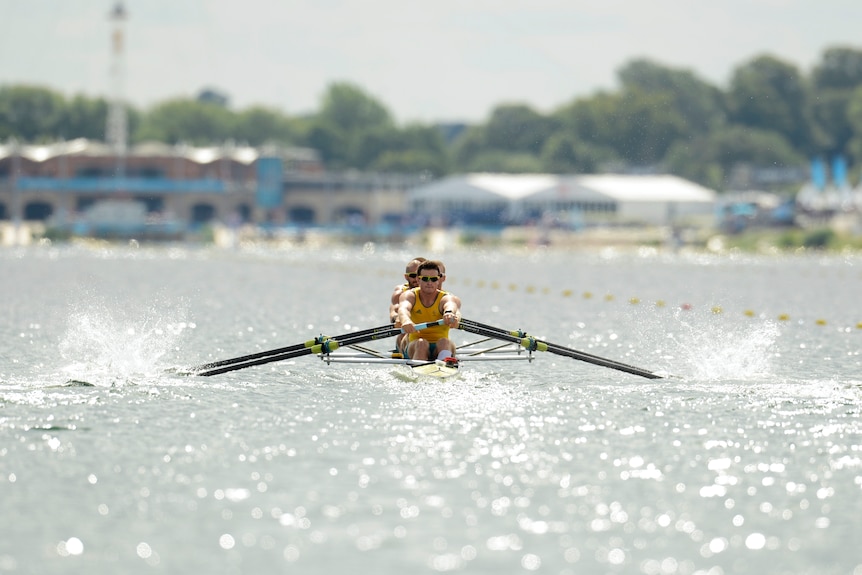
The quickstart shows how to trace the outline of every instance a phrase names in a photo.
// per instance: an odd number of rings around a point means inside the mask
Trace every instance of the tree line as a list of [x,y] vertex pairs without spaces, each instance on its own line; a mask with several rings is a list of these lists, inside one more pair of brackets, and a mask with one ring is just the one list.
[[[619,88],[572,99],[546,115],[522,103],[502,103],[493,108],[484,122],[459,127],[417,123],[398,124],[384,104],[355,84],[340,82],[329,85],[315,113],[293,117],[271,107],[253,106],[235,112],[218,96],[166,100],[146,110],[128,108],[130,140],[210,145],[233,141],[259,147],[269,143],[316,148],[327,168],[442,175],[455,172],[566,173],[594,173],[604,171],[658,171],[676,174],[719,190],[726,189],[734,169],[804,169],[813,156],[828,160],[843,155],[856,176],[862,163],[862,50],[835,46],[826,50],[809,72],[773,55],[759,55],[733,69],[727,88],[716,87],[689,70],[669,67],[647,59],[630,60],[617,71]],[[77,95],[69,97],[42,86],[17,85],[0,87],[0,141],[44,142],[82,137],[103,140],[109,104],[106,99]]]

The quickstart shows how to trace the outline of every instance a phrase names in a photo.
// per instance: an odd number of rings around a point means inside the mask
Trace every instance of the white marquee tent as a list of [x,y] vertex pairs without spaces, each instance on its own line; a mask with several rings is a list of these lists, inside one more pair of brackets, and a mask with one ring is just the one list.
[[635,223],[661,225],[695,216],[713,216],[717,193],[696,183],[671,175],[560,175],[538,174],[498,174],[479,173],[453,176],[408,191],[408,209],[415,214],[422,214],[430,220],[442,223],[487,224],[518,223],[539,219],[550,215],[611,223]]

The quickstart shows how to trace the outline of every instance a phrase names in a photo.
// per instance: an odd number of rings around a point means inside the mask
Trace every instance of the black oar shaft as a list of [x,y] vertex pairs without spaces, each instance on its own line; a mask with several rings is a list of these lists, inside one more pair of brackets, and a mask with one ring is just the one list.
[[[402,328],[387,324],[377,328],[372,328],[331,338],[325,338],[321,341],[310,345],[306,342],[283,348],[285,351],[279,353],[265,352],[260,353],[215,363],[222,363],[213,367],[204,367],[192,370],[195,375],[206,376],[212,376],[250,367],[306,355],[321,353],[329,353],[341,347],[352,345],[374,340],[389,338],[403,332]],[[416,330],[422,330],[435,325],[443,325],[444,319],[435,322],[431,322],[415,325]]]
[[[225,359],[195,366],[188,370],[192,372],[198,372],[232,364],[241,364],[255,359],[277,355],[305,349],[321,343],[328,339],[333,339],[328,336],[321,335],[311,340],[296,344],[280,348],[258,352],[234,358]],[[392,324],[387,324],[382,326],[366,329],[348,335],[359,335],[378,332],[382,330],[391,328]],[[335,339],[345,336],[334,336]]]
[[662,376],[641,368],[612,360],[556,344],[543,341],[529,336],[523,331],[511,331],[462,318],[459,325],[462,330],[486,337],[493,337],[518,344],[530,350],[546,351],[601,366],[610,368],[651,379],[660,379]]
[[382,329],[368,333],[343,335],[336,338],[329,338],[319,343],[310,346],[292,350],[282,353],[275,354],[204,370],[199,371],[195,375],[206,376],[211,376],[268,363],[290,359],[306,355],[331,352],[339,347],[366,342],[371,340],[382,339],[396,335],[401,332],[400,328],[395,328],[390,325]]

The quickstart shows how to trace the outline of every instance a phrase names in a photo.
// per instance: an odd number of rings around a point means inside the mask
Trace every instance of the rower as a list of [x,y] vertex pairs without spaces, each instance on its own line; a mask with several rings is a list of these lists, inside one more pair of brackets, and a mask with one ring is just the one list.
[[[456,346],[448,337],[450,328],[458,327],[461,305],[460,298],[441,289],[445,267],[440,261],[429,260],[420,264],[417,269],[420,286],[404,291],[400,297],[398,309],[398,320],[407,337],[401,339],[401,351],[405,357],[418,360],[441,360],[455,363]],[[416,331],[415,324],[433,322],[442,319],[445,325],[431,327],[420,332]]]
[[[417,287],[419,283],[417,270],[420,264],[428,260],[423,257],[415,257],[406,264],[404,276],[405,282],[396,286],[393,291],[390,300],[389,313],[390,321],[397,327],[401,327],[398,323],[398,309],[400,296],[405,291]],[[405,334],[396,335],[396,347],[393,353],[393,357],[401,357],[401,341]]]

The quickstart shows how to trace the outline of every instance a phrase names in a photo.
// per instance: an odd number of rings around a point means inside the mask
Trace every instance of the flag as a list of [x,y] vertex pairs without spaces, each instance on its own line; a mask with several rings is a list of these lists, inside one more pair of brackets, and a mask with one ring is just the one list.
[[811,182],[817,190],[824,190],[826,183],[826,179],[825,168],[823,160],[819,158],[815,158],[811,160],[810,174]]
[[840,189],[847,187],[847,166],[845,158],[841,155],[833,157],[832,172],[832,179],[835,187]]

